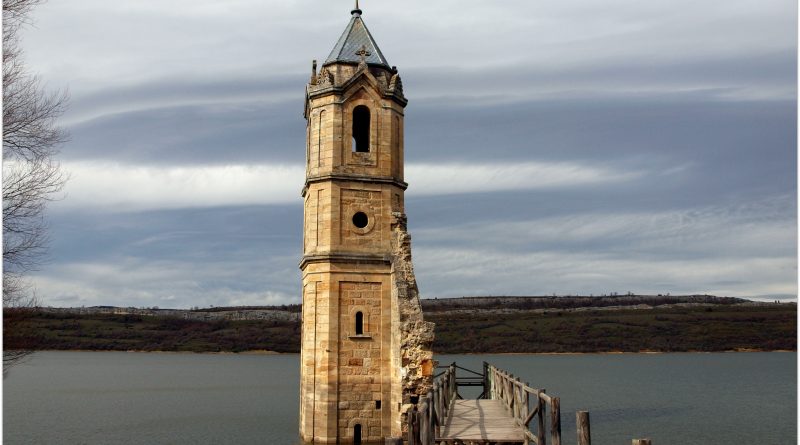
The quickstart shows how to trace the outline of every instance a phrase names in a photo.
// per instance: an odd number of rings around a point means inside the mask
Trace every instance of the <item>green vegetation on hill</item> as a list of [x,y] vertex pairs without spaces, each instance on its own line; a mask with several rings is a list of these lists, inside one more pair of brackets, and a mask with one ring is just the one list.
[[[646,309],[629,307],[584,307],[577,309],[541,309],[529,310],[511,309],[503,302],[487,304],[483,301],[476,305],[458,303],[454,308],[426,308],[426,318],[436,323],[436,337],[434,348],[437,353],[566,352],[661,351],[790,350],[796,350],[796,304],[733,304],[729,302],[714,304],[664,305]],[[5,348],[13,349],[70,350],[135,350],[152,351],[239,352],[253,350],[269,350],[279,352],[299,352],[300,322],[289,320],[263,320],[187,319],[171,316],[99,313],[72,313],[49,310],[21,311],[5,310],[4,323],[14,323],[14,330],[4,330]]]
[[655,307],[680,304],[697,304],[728,305],[748,303],[748,300],[731,297],[720,297],[709,295],[642,295],[626,294],[628,295],[594,296],[512,296],[470,297],[435,299],[423,299],[421,303],[425,313],[466,309],[509,309],[524,310],[547,309],[573,309],[584,308],[629,307],[641,305]]
[[15,334],[12,338],[4,331],[5,348],[30,348],[44,350],[124,350],[214,352],[239,352],[251,350],[268,350],[278,352],[299,352],[300,327],[298,323],[285,321],[249,320],[234,321],[226,320],[185,320],[180,318],[131,315],[54,313],[40,311],[30,312],[6,310],[4,322],[9,323],[13,317],[22,317],[16,323]]
[[758,306],[706,306],[672,307],[639,310],[635,309],[527,312],[497,314],[480,312],[453,314],[432,313],[426,318],[436,323],[435,350],[449,353],[518,352],[602,352],[623,351],[628,352],[651,351],[718,351],[752,349],[763,350],[796,350],[796,305],[781,304]]

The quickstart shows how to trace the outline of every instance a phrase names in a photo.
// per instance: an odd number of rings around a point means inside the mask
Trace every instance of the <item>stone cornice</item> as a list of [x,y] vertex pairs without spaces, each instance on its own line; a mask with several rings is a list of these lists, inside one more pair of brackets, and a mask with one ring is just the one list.
[[391,264],[391,259],[389,254],[372,254],[350,253],[333,253],[327,253],[304,255],[299,264],[299,269],[304,269],[307,264],[312,263],[317,263],[321,262],[328,263],[361,263],[384,264]]
[[[307,102],[311,100],[331,94],[340,95],[344,94],[348,88],[344,87],[341,85],[331,85],[326,87],[315,89],[308,88],[306,100]],[[395,90],[381,91],[381,96],[385,99],[390,99],[401,105],[403,107],[407,106],[408,100]],[[343,103],[343,101],[337,101],[337,103]]]
[[367,183],[382,184],[388,184],[393,185],[403,190],[407,190],[408,184],[393,177],[371,176],[352,174],[331,174],[325,175],[307,177],[305,183],[300,195],[304,197],[309,184],[326,181],[355,181]]

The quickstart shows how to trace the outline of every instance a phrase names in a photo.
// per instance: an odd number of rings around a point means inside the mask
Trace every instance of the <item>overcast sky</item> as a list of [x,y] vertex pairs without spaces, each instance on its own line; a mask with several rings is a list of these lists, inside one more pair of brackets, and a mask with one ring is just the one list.
[[[795,0],[535,0],[453,0],[385,2],[362,0],[363,18],[390,64],[398,66],[409,102],[406,112],[407,207],[417,276],[422,296],[642,293],[707,293],[729,296],[791,298],[797,297],[797,203],[796,184],[797,8]],[[49,209],[52,244],[49,260],[34,277],[39,296],[45,306],[103,305],[175,307],[299,303],[305,122],[302,116],[304,91],[313,59],[323,61],[350,19],[351,1],[294,0],[52,0],[37,8],[24,40],[27,61],[51,89],[68,88],[72,103],[62,122],[72,134],[60,157],[71,178],[64,198]]]

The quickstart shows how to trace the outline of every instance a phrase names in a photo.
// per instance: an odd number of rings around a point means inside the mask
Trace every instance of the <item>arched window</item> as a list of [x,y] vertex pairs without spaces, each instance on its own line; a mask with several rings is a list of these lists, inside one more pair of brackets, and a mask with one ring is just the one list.
[[356,424],[354,425],[353,436],[353,444],[356,445],[361,445],[362,441],[362,428],[360,424]]
[[360,312],[356,312],[355,317],[355,334],[358,335],[362,335],[364,334],[363,323],[363,313],[359,311]]
[[353,110],[352,129],[352,135],[353,139],[352,150],[355,152],[369,152],[370,128],[370,112],[369,108],[363,105],[359,105]]

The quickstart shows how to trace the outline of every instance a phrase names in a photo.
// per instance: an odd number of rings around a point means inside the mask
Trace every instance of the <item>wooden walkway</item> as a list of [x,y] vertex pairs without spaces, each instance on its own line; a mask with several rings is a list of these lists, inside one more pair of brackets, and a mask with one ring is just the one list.
[[[544,388],[534,388],[509,373],[484,362],[482,372],[473,371],[452,363],[435,377],[431,390],[406,412],[405,428],[408,445],[561,445],[561,421],[560,398],[548,395]],[[588,411],[577,411],[576,416],[576,431],[579,445],[591,445],[591,438]],[[459,387],[483,387],[483,392],[475,399],[464,399],[458,391]],[[633,445],[651,445],[650,439],[633,439]]]
[[455,400],[440,434],[435,440],[439,443],[449,443],[472,442],[500,444],[519,444],[525,442],[525,430],[516,420],[501,400]]
[[[408,445],[557,445],[561,445],[560,399],[548,396],[543,389],[534,389],[513,376],[484,362],[483,372],[474,371],[452,364],[436,377],[432,388],[418,404],[407,412]],[[458,387],[483,387],[483,392],[475,399],[463,399],[458,391]],[[548,444],[545,437],[549,431],[550,440]],[[457,370],[466,375],[457,376]]]

